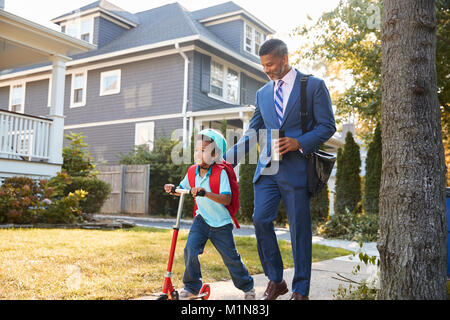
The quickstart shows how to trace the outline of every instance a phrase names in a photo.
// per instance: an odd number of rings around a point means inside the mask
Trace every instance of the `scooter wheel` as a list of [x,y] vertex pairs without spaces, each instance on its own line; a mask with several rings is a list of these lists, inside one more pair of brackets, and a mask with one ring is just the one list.
[[201,298],[202,300],[206,300],[210,298],[209,297],[211,293],[211,289],[209,284],[204,284],[201,289],[199,293],[202,297]]

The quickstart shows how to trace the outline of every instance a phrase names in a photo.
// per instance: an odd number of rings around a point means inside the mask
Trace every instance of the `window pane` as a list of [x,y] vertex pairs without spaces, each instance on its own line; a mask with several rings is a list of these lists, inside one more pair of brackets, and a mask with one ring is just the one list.
[[23,86],[21,85],[15,85],[17,86],[13,86],[11,102],[12,102],[12,106],[19,105],[19,106],[22,105],[23,91]]
[[246,51],[251,52],[252,41],[253,33],[253,29],[248,25],[246,25],[245,46]]
[[77,37],[78,33],[78,24],[76,23],[69,23],[66,27],[66,32],[69,36],[76,37]]
[[81,40],[88,42],[90,41],[90,34],[88,33],[86,34],[82,34],[81,36]]
[[118,79],[117,75],[112,75],[104,78],[104,91],[109,91],[116,90],[117,88],[118,83]]
[[83,89],[76,89],[74,92],[74,103],[78,103],[82,102],[83,98]]
[[82,21],[81,26],[81,34],[90,33],[92,28],[92,20],[90,19],[88,20],[86,20]]
[[74,84],[74,89],[79,89],[84,87],[84,74],[77,74],[75,75]]
[[261,42],[261,33],[259,33],[259,32],[255,30],[255,54],[258,54],[259,52],[259,50]]
[[226,100],[232,103],[238,103],[238,93],[239,85],[238,76],[238,72],[234,71],[235,70],[228,69],[226,82],[227,84],[227,95]]
[[223,96],[223,83],[224,73],[223,66],[220,64],[213,61],[212,60],[211,67],[211,93],[219,96]]

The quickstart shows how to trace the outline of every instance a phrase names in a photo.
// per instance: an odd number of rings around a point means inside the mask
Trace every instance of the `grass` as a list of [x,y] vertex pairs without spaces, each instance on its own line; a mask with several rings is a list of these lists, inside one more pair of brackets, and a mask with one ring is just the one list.
[[[12,229],[0,230],[0,299],[129,299],[160,292],[162,288],[164,274],[167,266],[168,255],[172,234],[171,230],[138,228],[127,230],[105,231],[89,230],[37,229]],[[208,242],[204,254],[200,257],[204,282],[210,282],[230,279],[228,272],[215,248]],[[235,237],[236,244],[244,262],[252,275],[263,272],[256,249],[256,239],[248,237]],[[183,250],[187,237],[188,231],[182,229],[179,234],[173,269],[174,274],[172,280],[176,288],[182,288],[181,280],[184,269]],[[351,253],[343,249],[333,248],[313,244],[313,262]],[[280,240],[280,247],[286,269],[293,266],[290,243]]]

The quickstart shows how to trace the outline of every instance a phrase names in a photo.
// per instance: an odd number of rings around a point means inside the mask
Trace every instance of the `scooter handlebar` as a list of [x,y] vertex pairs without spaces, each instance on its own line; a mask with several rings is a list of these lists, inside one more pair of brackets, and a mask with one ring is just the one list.
[[[186,194],[190,194],[191,192],[191,190],[184,189],[180,188],[173,187],[171,191],[173,193]],[[206,194],[204,190],[200,190],[197,194],[197,196],[203,197]]]

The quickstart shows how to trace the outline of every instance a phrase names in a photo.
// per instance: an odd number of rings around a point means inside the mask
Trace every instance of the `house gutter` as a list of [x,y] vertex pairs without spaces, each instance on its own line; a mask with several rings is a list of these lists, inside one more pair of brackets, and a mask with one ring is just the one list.
[[175,42],[175,47],[183,58],[185,63],[184,64],[184,80],[183,101],[182,105],[183,125],[183,148],[187,148],[188,144],[187,131],[187,115],[188,93],[188,80],[189,64],[189,60],[185,53],[182,51],[179,45],[179,42]]

